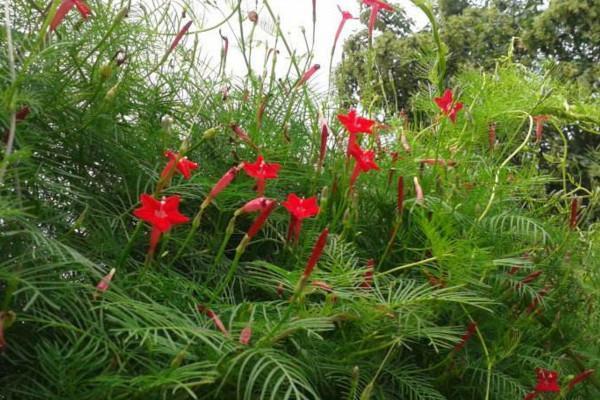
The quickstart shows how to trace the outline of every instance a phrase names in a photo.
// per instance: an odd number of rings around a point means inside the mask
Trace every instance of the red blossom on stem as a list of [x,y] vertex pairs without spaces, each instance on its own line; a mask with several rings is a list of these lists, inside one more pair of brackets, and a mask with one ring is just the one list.
[[325,228],[321,233],[318,238],[314,246],[310,257],[303,273],[303,278],[308,279],[312,273],[313,270],[321,256],[327,241],[327,239],[329,232],[328,228]]
[[230,126],[233,131],[236,135],[241,141],[246,143],[252,147],[253,149],[258,150],[257,146],[253,143],[250,137],[246,131],[237,124],[231,124]]
[[296,194],[292,193],[288,195],[286,202],[282,202],[282,206],[286,208],[290,214],[290,221],[287,238],[288,241],[296,241],[299,239],[302,222],[304,219],[312,217],[318,214],[319,208],[316,196],[308,198],[299,198]]
[[237,166],[231,168],[220,178],[218,182],[214,185],[209,194],[208,199],[214,199],[221,192],[230,185],[233,180],[237,174],[240,168]]
[[578,214],[579,199],[576,197],[571,200],[570,209],[570,215],[569,226],[571,230],[575,230],[577,226]]
[[248,175],[256,180],[256,188],[258,196],[263,196],[264,194],[266,182],[267,179],[273,179],[277,178],[281,165],[277,163],[273,163],[269,164],[265,162],[263,156],[259,155],[257,159],[254,163],[249,163],[247,162],[243,163],[243,168],[247,175]]
[[537,383],[534,389],[537,393],[546,392],[560,392],[560,387],[557,382],[558,378],[558,373],[555,371],[546,370],[541,368],[537,368],[536,371],[537,379]]
[[466,332],[461,336],[461,339],[459,343],[455,346],[454,351],[458,352],[463,349],[466,344],[472,337],[476,332],[477,330],[477,324],[474,322],[470,322],[468,325]]
[[320,65],[318,64],[314,64],[310,69],[305,72],[295,85],[294,88],[297,88],[303,85],[320,69]]
[[375,265],[375,261],[374,259],[370,259],[367,263],[366,270],[363,277],[363,281],[360,286],[362,288],[367,289],[372,287],[374,272]]
[[569,390],[573,390],[574,386],[583,381],[589,378],[595,371],[596,370],[590,369],[579,374],[572,379],[568,384],[568,388]]
[[251,240],[260,230],[266,221],[269,216],[275,208],[277,206],[277,202],[273,200],[267,200],[267,203],[264,208],[261,212],[256,218],[252,225],[250,227],[246,234],[248,240]]
[[334,53],[340,36],[345,24],[348,20],[357,19],[359,19],[354,17],[353,17],[351,13],[347,11],[343,11],[338,4],[338,9],[342,15],[342,18],[339,24],[338,28],[336,32],[332,50],[332,54]]
[[401,215],[403,211],[404,199],[404,179],[403,175],[398,177],[397,192],[397,208],[399,215]]
[[210,309],[203,305],[197,305],[197,310],[201,313],[205,314],[206,315],[211,319],[212,319],[215,325],[220,332],[225,336],[229,336],[229,334],[223,323],[217,314],[215,313]]
[[165,178],[169,176],[174,167],[181,173],[186,180],[191,179],[191,173],[198,168],[198,164],[187,159],[187,157],[182,157],[178,154],[169,150],[165,152],[165,157],[169,158],[169,161],[163,170],[161,174],[161,178]]
[[177,34],[170,46],[169,51],[169,53],[173,51],[178,45],[191,26],[192,25],[192,21],[188,21],[180,30]]
[[535,128],[536,139],[536,143],[540,143],[542,139],[543,133],[543,127],[545,122],[549,120],[549,116],[545,115],[536,115],[538,116],[533,116],[533,119],[536,125]]
[[141,194],[140,199],[142,206],[133,212],[134,216],[144,221],[149,223],[152,227],[150,248],[147,254],[153,255],[161,235],[163,233],[167,231],[174,225],[188,222],[189,218],[181,214],[178,209],[180,202],[179,196],[174,196],[164,197],[160,201],[147,194]]
[[245,326],[240,333],[240,337],[239,340],[240,344],[244,345],[248,345],[250,342],[252,335],[252,328],[249,326]]
[[84,20],[88,18],[91,14],[91,10],[87,4],[82,0],[72,0],[79,12],[82,16]]
[[374,161],[375,156],[375,152],[371,150],[365,151],[357,145],[354,145],[350,150],[350,155],[353,156],[356,161],[352,175],[350,179],[350,188],[352,189],[356,180],[361,173],[365,173],[371,170],[379,170],[379,166]]
[[450,89],[446,89],[443,96],[434,98],[434,101],[440,109],[444,115],[448,116],[453,123],[457,122],[456,121],[457,114],[463,107],[463,103],[459,102],[455,102],[452,91]]
[[342,114],[338,114],[337,117],[340,122],[345,128],[349,133],[350,136],[348,144],[348,155],[350,155],[350,151],[356,144],[356,135],[360,133],[372,134],[375,121],[365,118],[358,116],[356,109],[351,109],[346,115]]
[[99,293],[105,293],[109,288],[111,282],[116,272],[116,268],[112,268],[109,273],[102,278],[96,286],[96,291]]
[[246,204],[236,211],[236,215],[244,213],[251,213],[261,211],[263,211],[273,200],[263,197],[258,197],[246,203]]
[[368,27],[369,34],[369,38],[372,38],[372,35],[377,17],[380,10],[394,11],[393,7],[386,3],[380,0],[362,0],[362,3],[371,8]]
[[319,118],[319,124],[321,132],[321,138],[319,158],[318,167],[319,171],[323,166],[327,149],[327,143],[329,135],[329,128],[328,123],[324,116],[320,115]]
[[87,19],[91,13],[90,9],[87,5],[83,0],[63,0],[57,9],[55,14],[50,24],[50,31],[55,31],[56,29],[62,22],[70,10],[74,7],[76,7],[83,18],[83,19]]

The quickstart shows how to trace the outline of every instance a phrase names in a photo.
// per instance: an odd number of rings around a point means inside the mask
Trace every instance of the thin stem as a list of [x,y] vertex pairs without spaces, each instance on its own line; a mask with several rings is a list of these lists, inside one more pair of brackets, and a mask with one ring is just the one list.
[[225,279],[223,279],[218,287],[213,294],[210,300],[211,305],[217,299],[225,288],[225,287],[229,285],[235,274],[239,265],[239,261],[245,250],[247,246],[250,241],[250,239],[246,234],[236,249],[236,253]]
[[437,260],[437,257],[432,257],[427,259],[407,264],[397,267],[391,269],[377,274],[378,277],[402,270],[414,267],[415,266],[423,265],[433,261]]
[[[6,35],[10,78],[13,84],[16,80],[16,73],[14,53],[14,48],[12,38],[12,26],[10,14],[10,1],[5,0],[5,8],[4,6]],[[8,158],[11,154],[13,150],[14,142],[16,131],[16,111],[13,104],[11,104],[12,112],[11,110],[10,119],[9,132],[3,161],[0,167],[0,187],[4,182],[4,178],[8,165]]]
[[528,114],[530,122],[529,130],[525,139],[517,149],[507,157],[497,170],[494,181],[494,184],[492,188],[492,193],[485,209],[481,215],[478,219],[478,223],[482,221],[489,211],[496,195],[496,190],[499,183],[500,173],[505,166],[526,146],[530,139],[533,128],[534,122],[532,116]]

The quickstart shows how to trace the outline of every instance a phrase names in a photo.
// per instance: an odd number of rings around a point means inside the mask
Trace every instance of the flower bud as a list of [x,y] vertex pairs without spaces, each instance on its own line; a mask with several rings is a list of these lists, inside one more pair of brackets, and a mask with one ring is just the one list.
[[102,81],[109,79],[111,76],[113,71],[112,66],[108,63],[106,63],[101,66],[99,70],[100,77]]

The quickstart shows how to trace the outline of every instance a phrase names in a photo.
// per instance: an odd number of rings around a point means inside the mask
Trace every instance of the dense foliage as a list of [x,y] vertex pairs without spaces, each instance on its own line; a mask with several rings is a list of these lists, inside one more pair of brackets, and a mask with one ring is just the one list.
[[[64,2],[55,0],[46,10],[33,1],[10,1],[0,64],[1,121],[6,130],[0,180],[0,399],[234,399],[520,399],[534,393],[545,399],[595,399],[600,393],[596,371],[600,365],[599,224],[592,218],[600,200],[598,188],[585,188],[567,169],[570,136],[562,135],[560,156],[539,158],[544,130],[575,126],[587,135],[598,134],[600,104],[585,90],[519,64],[508,52],[489,72],[463,66],[450,78],[447,73],[448,51],[440,37],[427,32],[432,49],[411,48],[422,76],[405,102],[411,111],[403,114],[382,83],[368,84],[354,101],[360,115],[378,122],[346,121],[348,99],[313,93],[310,88],[311,56],[292,50],[267,1],[222,3],[222,24],[204,28],[199,24],[209,1],[196,6],[88,1],[93,14],[85,20],[74,7],[54,31],[48,30]],[[263,69],[237,79],[205,64],[201,41],[227,23],[240,25],[236,46],[246,59],[262,56],[251,39],[257,23],[271,29],[279,52],[266,51]],[[377,40],[361,60],[365,73],[376,77],[379,60]],[[289,79],[275,72],[279,64],[289,62]],[[432,22],[437,28],[430,6],[416,1]],[[247,205],[264,186],[266,199]],[[316,201],[298,205],[292,194]],[[360,125],[361,134],[349,135],[347,129]],[[454,96],[445,104],[443,94]]]

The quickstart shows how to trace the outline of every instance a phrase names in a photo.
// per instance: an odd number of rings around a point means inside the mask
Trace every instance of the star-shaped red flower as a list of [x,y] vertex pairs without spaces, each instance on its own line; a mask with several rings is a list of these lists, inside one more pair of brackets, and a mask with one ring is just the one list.
[[337,116],[340,122],[348,131],[352,135],[362,133],[373,134],[372,129],[376,121],[365,118],[358,116],[356,109],[351,109],[347,115],[341,114]]
[[251,177],[255,179],[273,179],[277,178],[281,165],[277,163],[266,163],[262,155],[259,155],[256,161],[253,163],[244,162],[243,167],[244,171]]
[[189,221],[189,218],[181,214],[178,209],[179,208],[180,200],[179,196],[174,196],[164,197],[160,201],[147,194],[142,194],[140,197],[140,202],[143,205],[132,213],[138,218],[149,223],[155,229],[162,233],[168,231],[173,225],[185,223]]
[[187,159],[187,157],[180,157],[179,154],[173,152],[169,150],[165,152],[165,156],[170,160],[161,174],[161,177],[167,177],[175,164],[176,165],[176,169],[183,175],[186,180],[190,179],[192,171],[196,170],[198,168],[198,164]]
[[558,373],[555,371],[546,370],[541,368],[536,369],[537,379],[537,384],[534,390],[537,392],[560,392],[560,387],[557,382],[558,377]]
[[362,0],[363,4],[367,6],[371,7],[371,9],[368,26],[369,38],[372,38],[373,31],[378,14],[380,10],[394,11],[393,7],[386,3],[380,0]]
[[304,219],[312,217],[318,214],[319,208],[316,197],[302,198],[293,193],[288,195],[287,200],[281,204],[287,209],[291,217],[288,232],[288,240],[297,240],[299,237],[301,229],[302,221]]
[[352,175],[350,179],[350,188],[352,189],[356,180],[361,173],[365,173],[371,170],[379,170],[379,166],[374,162],[375,156],[375,152],[371,150],[365,151],[357,145],[355,143],[350,149],[350,155],[355,158],[356,162]]
[[373,150],[369,150],[365,151],[357,145],[350,150],[350,154],[354,157],[361,172],[367,172],[371,170],[379,170],[379,167],[374,160],[375,158],[375,153]]
[[290,213],[292,215],[298,219],[303,219],[307,218],[312,217],[318,214],[319,208],[316,197],[304,198],[299,197],[293,193],[288,195],[287,200],[282,203],[282,204]]
[[270,164],[265,162],[263,156],[259,155],[257,159],[254,163],[243,163],[243,169],[248,175],[256,180],[256,189],[259,196],[263,196],[265,188],[265,181],[268,179],[273,179],[277,178],[281,165],[277,163],[272,163]]
[[446,89],[442,97],[438,97],[434,98],[434,101],[440,109],[444,115],[448,116],[453,123],[457,122],[456,121],[457,114],[463,107],[463,103],[459,102],[455,102],[452,91],[450,89]]

